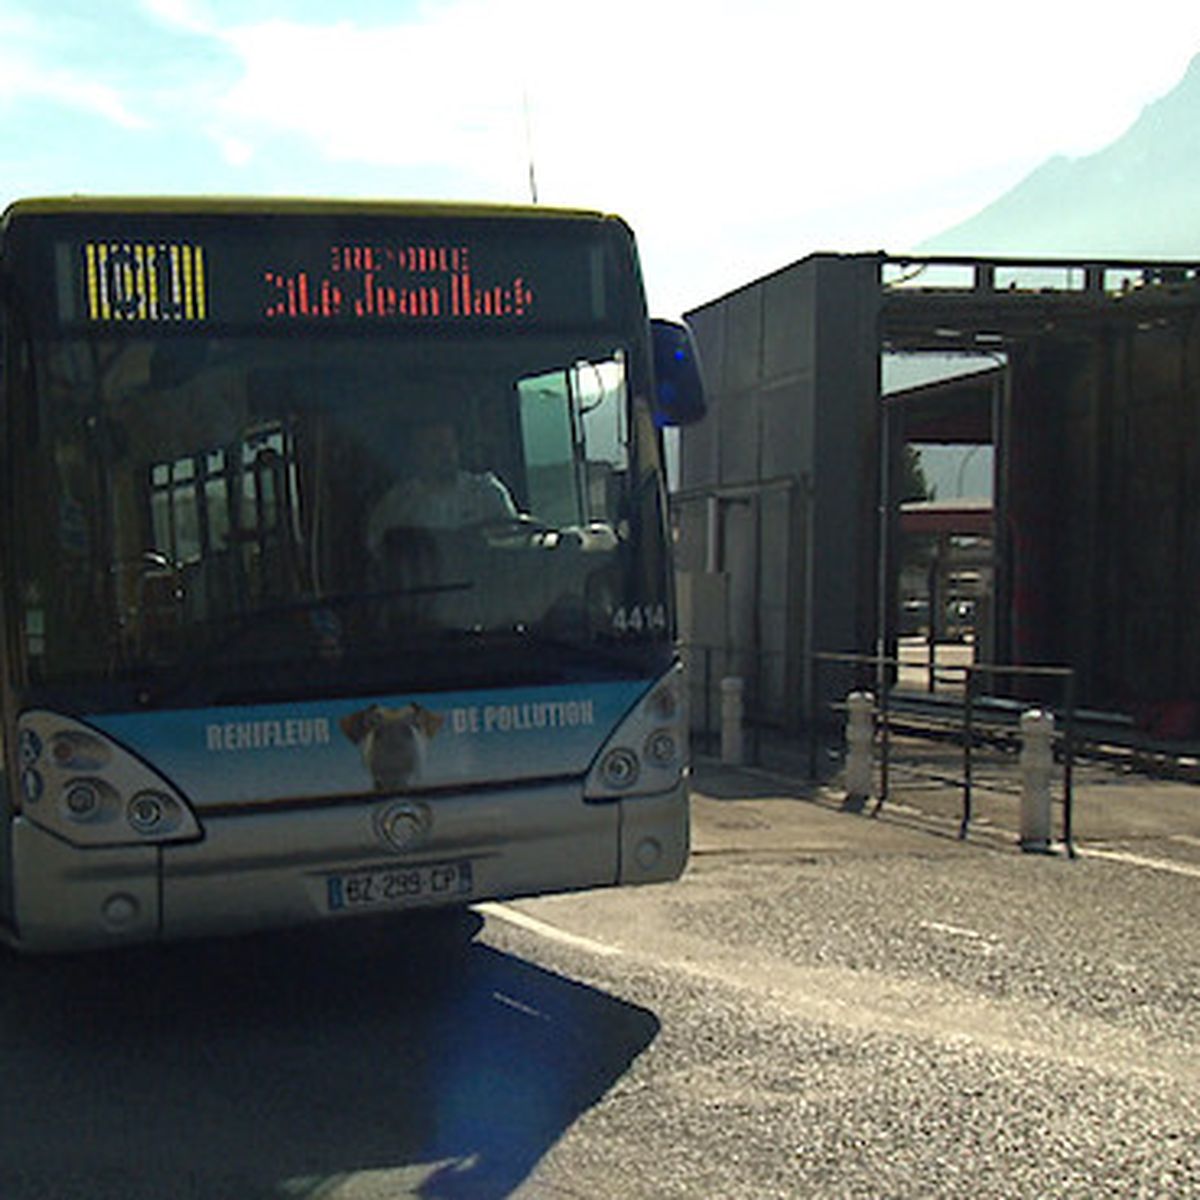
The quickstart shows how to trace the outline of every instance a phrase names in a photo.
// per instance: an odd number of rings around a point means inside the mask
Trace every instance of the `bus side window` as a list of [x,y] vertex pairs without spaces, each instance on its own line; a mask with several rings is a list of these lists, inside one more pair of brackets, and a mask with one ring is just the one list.
[[616,523],[618,482],[628,466],[624,361],[618,356],[598,362],[580,362],[569,368],[517,381],[530,510],[538,519],[560,527],[580,526],[595,522]]
[[517,384],[521,421],[521,429],[530,512],[548,524],[561,527],[582,524],[584,508],[583,486],[575,451],[575,427],[567,372],[558,371],[520,380]]
[[614,525],[618,522],[621,485],[628,468],[627,398],[623,357],[618,355],[609,360],[579,363],[573,370],[575,381],[574,390],[579,402],[582,449],[586,473],[587,513],[590,521]]

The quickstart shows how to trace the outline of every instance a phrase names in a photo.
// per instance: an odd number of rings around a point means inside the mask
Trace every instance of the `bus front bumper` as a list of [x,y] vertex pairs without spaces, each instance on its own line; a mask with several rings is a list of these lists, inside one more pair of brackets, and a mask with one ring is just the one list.
[[149,941],[160,936],[160,849],[155,846],[125,846],[97,849],[75,847],[19,815],[13,822],[12,858],[15,905],[15,942],[22,950],[55,952]]
[[[689,838],[687,787],[683,782],[669,792],[600,804],[584,803],[577,783],[425,797],[399,797],[280,811],[264,808],[201,818],[205,837],[192,843],[84,849],[72,846],[19,817],[14,824],[16,935],[22,950],[57,951],[242,932],[366,914],[617,885],[660,882],[678,878],[687,861]],[[412,837],[398,849],[396,826]]]

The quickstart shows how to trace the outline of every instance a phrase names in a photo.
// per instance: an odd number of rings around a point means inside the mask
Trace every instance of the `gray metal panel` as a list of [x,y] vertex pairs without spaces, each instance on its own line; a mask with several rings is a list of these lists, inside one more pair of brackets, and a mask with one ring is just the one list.
[[756,634],[758,593],[756,576],[757,568],[757,546],[755,512],[751,502],[736,502],[723,506],[722,515],[724,552],[722,564],[729,577],[729,629],[731,649],[741,651],[754,649],[757,639]]
[[715,307],[688,315],[687,321],[692,329],[699,353],[706,386],[709,415],[705,420],[682,430],[680,438],[680,487],[686,492],[716,480],[719,470],[719,413],[722,407],[721,378],[723,369],[725,336],[725,318],[722,310]]
[[762,659],[758,682],[758,700],[762,713],[776,720],[786,721],[799,699],[788,691],[788,672],[789,628],[792,617],[787,608],[764,603],[762,617]]
[[761,287],[756,286],[739,292],[730,297],[723,306],[726,325],[726,338],[719,381],[719,390],[724,393],[754,388],[762,378],[762,320],[763,300]]
[[677,540],[674,549],[674,563],[677,573],[693,573],[703,571],[706,565],[707,510],[703,496],[693,501],[675,502],[673,523],[677,533]]
[[814,649],[870,652],[874,647],[875,621],[878,471],[877,466],[879,371],[877,262],[873,257],[825,258],[816,263],[818,322],[816,393],[819,399],[814,424]]
[[692,331],[700,356],[701,366],[706,384],[710,392],[719,393],[724,370],[725,316],[722,306],[711,306],[686,315],[685,319]]
[[735,484],[753,481],[759,479],[758,399],[751,389],[724,394],[717,409],[719,470],[717,481],[723,484]]
[[704,420],[681,431],[679,445],[680,485],[681,491],[688,492],[708,485],[719,476],[719,461],[720,415],[724,405],[718,394],[710,392],[707,398],[708,412]]
[[794,478],[811,472],[813,467],[813,442],[812,433],[815,398],[814,375],[810,371],[800,376],[792,376],[782,382],[769,381],[758,396],[760,416],[760,455],[761,477],[765,479]]
[[794,603],[796,574],[791,556],[795,542],[792,529],[794,517],[793,489],[775,488],[760,496],[760,537],[761,551],[760,574],[760,642],[763,654],[762,672],[759,682],[760,701],[768,711],[790,724],[800,698],[788,689],[794,675],[792,659],[801,649],[800,604]]
[[811,373],[815,365],[816,351],[816,322],[800,319],[802,314],[815,312],[816,298],[816,276],[802,264],[798,264],[764,280],[762,287],[764,301],[762,351],[762,372],[765,379],[772,380],[788,377],[800,371]]
[[689,314],[705,362],[718,361],[721,369],[710,375],[716,418],[706,432],[684,430],[683,446],[696,468],[715,426],[718,443],[718,468],[706,477],[698,468],[688,471],[688,487],[719,496],[724,534],[720,563],[730,576],[730,650],[734,668],[754,675],[755,692],[788,724],[806,686],[810,650],[872,650],[874,643],[878,387],[878,258],[873,256],[813,256]]

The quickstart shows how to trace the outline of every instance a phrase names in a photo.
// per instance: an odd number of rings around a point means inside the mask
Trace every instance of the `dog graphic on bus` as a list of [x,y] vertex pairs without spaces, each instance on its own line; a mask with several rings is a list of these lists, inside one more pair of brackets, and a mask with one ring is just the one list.
[[428,743],[437,735],[445,720],[442,716],[414,703],[398,708],[390,708],[375,704],[344,716],[339,723],[341,730],[350,741],[356,745],[371,776],[375,790],[391,792],[410,790],[421,781]]

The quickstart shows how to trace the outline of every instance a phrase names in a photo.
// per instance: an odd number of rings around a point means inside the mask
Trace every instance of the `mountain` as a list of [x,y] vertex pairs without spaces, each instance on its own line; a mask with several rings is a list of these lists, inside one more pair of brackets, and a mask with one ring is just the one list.
[[1177,88],[1147,107],[1126,133],[1100,151],[1082,158],[1053,157],[981,212],[918,246],[921,253],[1075,257],[1200,258],[1200,55],[1196,55]]

